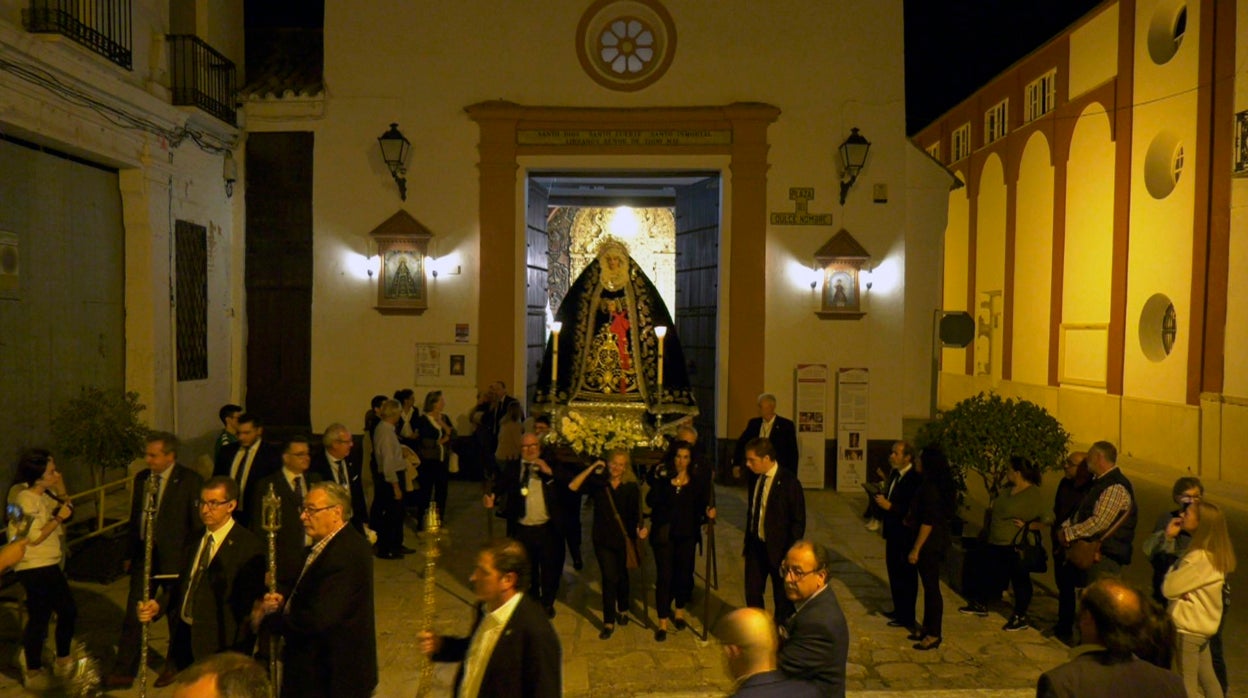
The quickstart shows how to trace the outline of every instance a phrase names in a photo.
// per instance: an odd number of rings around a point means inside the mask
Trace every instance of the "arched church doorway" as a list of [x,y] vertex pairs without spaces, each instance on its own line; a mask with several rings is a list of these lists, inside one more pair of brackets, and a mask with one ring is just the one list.
[[[716,255],[723,272],[721,288],[713,295],[720,332],[714,360],[720,367],[714,431],[722,435],[742,427],[757,411],[756,398],[764,389],[765,344],[758,335],[767,322],[765,296],[760,292],[766,277],[768,126],[778,118],[781,110],[769,104],[742,102],[716,106],[615,108],[530,106],[495,100],[469,105],[464,109],[479,128],[480,312],[480,334],[477,373],[479,385],[509,377],[523,386],[526,378],[525,272],[526,170],[542,172],[561,168],[712,169],[723,174],[722,248]],[[721,439],[718,450],[722,453],[727,444]]]
[[[542,361],[553,320],[573,283],[594,258],[605,241],[621,242],[656,289],[674,322],[673,329],[682,346],[689,382],[700,410],[695,422],[701,442],[714,445],[720,435],[716,432],[719,262],[721,201],[720,173],[716,171],[639,172],[529,171],[527,179],[525,257],[525,347],[526,397],[531,404],[541,371],[551,371]],[[715,447],[706,450],[713,457]]]

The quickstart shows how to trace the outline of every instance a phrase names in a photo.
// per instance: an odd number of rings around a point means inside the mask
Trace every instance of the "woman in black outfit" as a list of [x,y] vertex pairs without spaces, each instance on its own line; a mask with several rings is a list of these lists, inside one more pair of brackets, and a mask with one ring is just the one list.
[[696,546],[700,539],[700,527],[706,520],[715,518],[715,508],[711,506],[709,488],[705,479],[692,477],[689,469],[692,458],[691,446],[686,442],[678,441],[672,449],[670,459],[652,471],[649,480],[651,488],[646,500],[651,510],[651,546],[654,552],[656,568],[656,609],[659,621],[654,640],[661,642],[666,639],[674,600],[676,608],[674,622],[676,629],[683,629],[686,625],[684,610],[692,595]]
[[420,445],[419,455],[421,463],[417,471],[420,489],[417,500],[419,507],[419,524],[422,529],[426,510],[431,502],[436,505],[439,517],[445,521],[449,478],[448,466],[451,453],[451,442],[455,434],[454,428],[448,417],[444,414],[445,400],[441,391],[430,391],[425,398],[423,415],[414,419],[413,428],[417,431]]
[[627,624],[631,598],[627,562],[626,545],[636,546],[638,538],[645,538],[646,531],[640,528],[640,490],[630,466],[628,453],[624,451],[612,451],[608,456],[606,464],[601,459],[589,466],[570,481],[569,488],[575,492],[588,491],[594,503],[594,514],[592,528],[592,541],[600,569],[602,590],[603,627],[599,636],[601,640],[611,638],[617,617],[621,625]]
[[950,520],[954,512],[956,497],[956,489],[947,459],[940,450],[929,447],[923,449],[916,466],[923,479],[905,521],[906,526],[917,529],[915,543],[908,557],[909,563],[917,566],[924,591],[924,614],[922,627],[907,637],[918,642],[912,646],[918,650],[934,650],[942,643],[943,601],[940,588],[940,568],[950,545]]

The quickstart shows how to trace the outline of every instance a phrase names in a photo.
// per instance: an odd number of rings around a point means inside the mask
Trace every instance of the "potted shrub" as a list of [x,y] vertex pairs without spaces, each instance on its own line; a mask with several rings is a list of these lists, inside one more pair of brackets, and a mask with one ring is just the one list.
[[138,393],[88,386],[82,388],[80,394],[62,404],[53,417],[51,426],[54,441],[64,459],[89,470],[93,486],[97,487],[104,483],[110,471],[125,470],[134,459],[142,455],[149,430],[139,417],[145,406],[138,402]]

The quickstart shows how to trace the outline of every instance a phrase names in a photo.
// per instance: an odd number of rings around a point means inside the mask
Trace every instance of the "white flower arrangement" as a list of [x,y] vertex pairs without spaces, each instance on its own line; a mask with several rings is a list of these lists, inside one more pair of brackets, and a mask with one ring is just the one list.
[[576,410],[569,410],[558,421],[558,433],[560,441],[576,451],[593,456],[601,456],[612,450],[619,449],[627,450],[651,445],[653,440],[636,413],[627,412],[620,414],[602,412],[586,413]]

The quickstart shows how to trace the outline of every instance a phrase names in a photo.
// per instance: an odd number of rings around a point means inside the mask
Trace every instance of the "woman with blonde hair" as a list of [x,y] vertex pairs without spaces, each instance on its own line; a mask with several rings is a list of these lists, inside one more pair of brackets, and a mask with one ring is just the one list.
[[1166,528],[1185,531],[1191,534],[1191,541],[1184,553],[1166,575],[1162,585],[1162,592],[1168,600],[1168,611],[1174,621],[1179,636],[1175,656],[1175,668],[1182,676],[1189,696],[1198,696],[1202,690],[1206,698],[1222,698],[1224,694],[1214,672],[1209,644],[1210,638],[1217,632],[1223,611],[1223,588],[1227,575],[1234,571],[1236,562],[1225,518],[1219,507],[1208,501],[1197,501],[1185,506]]
[[579,492],[583,489],[589,493],[594,503],[592,540],[601,575],[603,614],[603,628],[599,635],[600,639],[609,639],[613,633],[617,619],[621,626],[627,624],[631,602],[628,570],[629,546],[635,557],[637,541],[646,537],[646,530],[640,526],[640,488],[629,465],[628,451],[617,450],[609,453],[605,461],[599,460],[588,466],[567,485],[571,491]]

